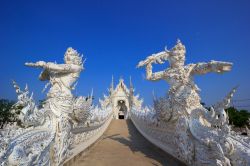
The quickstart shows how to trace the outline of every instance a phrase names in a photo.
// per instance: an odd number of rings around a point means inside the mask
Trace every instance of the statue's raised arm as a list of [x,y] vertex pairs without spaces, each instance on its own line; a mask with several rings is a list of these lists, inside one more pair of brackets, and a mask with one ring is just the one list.
[[169,51],[165,49],[165,50],[155,54],[153,54],[149,56],[144,60],[139,62],[137,66],[137,68],[146,66],[146,79],[149,80],[156,81],[162,79],[164,75],[164,71],[154,72],[153,74],[153,69],[152,64],[163,64],[168,59],[170,51],[169,53]]
[[158,64],[163,64],[164,62],[165,61],[166,61],[169,55],[169,51],[165,49],[165,50],[155,54],[153,54],[149,56],[144,60],[139,62],[137,66],[137,68],[146,66],[153,63]]

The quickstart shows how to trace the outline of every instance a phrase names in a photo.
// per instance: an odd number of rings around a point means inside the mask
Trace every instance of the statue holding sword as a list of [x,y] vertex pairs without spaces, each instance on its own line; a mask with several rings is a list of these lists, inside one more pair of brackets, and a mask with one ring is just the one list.
[[[51,86],[47,95],[47,98],[44,105],[44,110],[48,112],[51,120],[52,126],[51,130],[52,130],[55,136],[54,140],[52,157],[53,163],[52,165],[61,165],[67,156],[68,154],[68,148],[70,144],[70,134],[72,123],[76,123],[75,120],[78,114],[76,114],[79,110],[74,108],[79,105],[77,101],[79,101],[83,98],[75,98],[71,92],[73,88],[72,87],[79,77],[81,72],[84,68],[83,67],[82,57],[77,51],[70,47],[66,51],[64,57],[65,64],[58,64],[50,62],[39,61],[35,63],[25,63],[26,67],[27,66],[38,68],[42,68],[43,70],[38,78],[42,81],[49,81]],[[82,113],[84,113],[85,109],[81,109]]]
[[[185,57],[186,51],[185,47],[180,40],[177,40],[177,44],[170,50],[165,49],[165,50],[156,54],[149,56],[144,60],[139,62],[138,67],[146,67],[146,79],[153,81],[163,80],[167,81],[170,85],[170,89],[168,94],[169,98],[169,107],[175,110],[174,112],[182,114],[190,114],[193,109],[203,106],[200,104],[199,89],[195,83],[194,84],[193,77],[196,75],[205,74],[209,72],[222,73],[231,70],[232,63],[219,61],[211,61],[207,63],[204,62],[195,64],[191,64],[185,65]],[[170,62],[169,63],[169,68],[162,71],[156,72],[152,72],[153,68],[152,64],[162,64],[166,61]]]

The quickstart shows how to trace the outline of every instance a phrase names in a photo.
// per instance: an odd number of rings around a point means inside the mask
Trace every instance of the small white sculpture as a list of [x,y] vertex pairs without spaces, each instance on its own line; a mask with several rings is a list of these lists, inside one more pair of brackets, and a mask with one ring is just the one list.
[[33,92],[29,97],[29,93],[28,86],[27,84],[24,91],[22,91],[15,81],[13,81],[14,89],[15,87],[18,98],[18,101],[11,107],[13,107],[13,111],[19,111],[17,110],[21,108],[20,113],[18,118],[21,122],[21,125],[25,127],[42,125],[45,119],[44,118],[44,110],[42,109],[38,109],[33,99]]

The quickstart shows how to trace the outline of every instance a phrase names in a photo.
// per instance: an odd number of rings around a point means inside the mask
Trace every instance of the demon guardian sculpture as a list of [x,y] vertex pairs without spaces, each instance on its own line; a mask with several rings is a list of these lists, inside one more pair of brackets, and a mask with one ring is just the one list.
[[21,91],[19,86],[14,81],[14,85],[18,96],[18,102],[14,105],[21,108],[19,119],[20,119],[24,128],[10,128],[0,134],[0,143],[1,147],[0,152],[0,162],[3,165],[62,165],[64,161],[83,150],[85,150],[78,147],[86,147],[93,143],[98,138],[102,135],[109,123],[111,118],[111,111],[105,110],[101,110],[97,107],[92,107],[92,95],[87,97],[74,97],[71,92],[76,82],[84,68],[83,67],[82,56],[79,55],[75,49],[68,48],[64,57],[65,64],[59,64],[41,61],[34,63],[25,63],[26,66],[44,69],[38,78],[42,81],[50,81],[44,88],[50,87],[45,101],[42,108],[38,109],[33,99],[29,94],[28,88],[26,86],[25,91]]
[[[171,107],[174,107],[175,113],[183,115],[184,114],[190,114],[192,110],[196,108],[201,107],[200,102],[200,98],[198,94],[199,88],[193,83],[193,76],[199,74],[205,74],[209,72],[217,72],[221,73],[222,72],[228,71],[232,68],[232,63],[213,61],[206,63],[190,64],[184,67],[185,57],[186,52],[185,47],[178,39],[176,46],[170,51],[166,50],[155,55],[149,56],[146,60],[139,63],[137,67],[146,66],[146,79],[154,81],[160,80],[162,79],[166,81],[170,84],[170,89],[168,93],[169,95],[169,100]],[[168,60],[171,66],[166,70],[154,73],[152,71],[152,63],[157,63],[161,64],[164,63],[164,60]],[[168,118],[161,114],[159,118],[168,119]]]
[[[132,120],[139,131],[149,140],[166,151],[189,165],[250,165],[250,147],[249,145],[250,139],[246,137],[241,137],[234,134],[230,129],[227,115],[225,110],[229,105],[235,89],[228,94],[223,101],[219,102],[208,110],[201,105],[201,101],[199,95],[199,89],[193,80],[193,76],[203,74],[210,72],[223,73],[231,70],[233,64],[228,62],[214,61],[203,63],[184,65],[185,61],[185,56],[186,50],[184,45],[178,40],[176,45],[170,50],[165,50],[147,57],[146,60],[139,62],[138,67],[146,67],[146,78],[151,81],[164,80],[171,85],[167,97],[154,100],[154,109],[147,108],[141,111],[136,110],[132,111]],[[152,72],[152,64],[163,64],[165,61],[169,61],[170,67],[163,71],[157,72]]]
[[80,57],[76,51],[71,48],[68,48],[65,54],[64,60],[66,64],[57,64],[49,62],[47,63],[43,61],[41,61],[34,63],[25,63],[26,66],[34,67],[38,68],[42,68],[43,70],[39,77],[40,81],[46,81],[48,80],[51,86],[51,87],[47,95],[47,100],[48,106],[57,117],[59,117],[64,114],[67,115],[73,114],[73,96],[71,92],[73,85],[78,78],[80,74],[81,71],[83,70],[82,57]]

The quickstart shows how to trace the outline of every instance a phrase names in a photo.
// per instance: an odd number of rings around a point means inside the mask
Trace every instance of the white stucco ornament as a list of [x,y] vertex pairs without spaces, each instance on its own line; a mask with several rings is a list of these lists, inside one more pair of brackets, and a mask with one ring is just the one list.
[[[151,109],[147,108],[140,111],[134,109],[131,113],[131,118],[138,130],[149,140],[161,148],[189,165],[218,165],[222,166],[227,165],[250,165],[250,138],[238,135],[231,131],[229,124],[228,117],[224,109],[229,107],[231,99],[236,89],[235,88],[226,96],[224,100],[216,104],[208,110],[201,105],[201,101],[199,95],[199,89],[193,80],[193,76],[204,74],[211,72],[220,73],[230,71],[232,67],[232,63],[227,62],[215,61],[206,62],[185,65],[185,57],[186,49],[179,39],[176,45],[170,50],[165,49],[164,51],[154,54],[139,62],[138,67],[146,67],[146,78],[151,81],[164,80],[170,85],[168,96],[159,99],[155,99],[154,104],[154,108]],[[163,71],[156,72],[152,72],[152,64],[162,64],[166,61],[169,61],[169,67]]]
[[33,99],[29,94],[27,85],[25,89],[23,92],[15,81],[14,86],[18,96],[18,102],[14,105],[14,109],[21,108],[19,119],[22,123],[22,127],[15,126],[11,126],[0,132],[0,162],[2,166],[9,165],[61,165],[68,159],[77,154],[79,150],[85,150],[76,146],[81,145],[80,147],[87,147],[99,138],[105,130],[111,120],[108,119],[112,118],[110,110],[100,110],[99,108],[92,105],[92,95],[87,97],[75,97],[71,92],[75,85],[75,83],[84,69],[82,58],[77,51],[72,48],[68,48],[64,56],[64,64],[59,64],[41,61],[34,63],[25,63],[26,66],[43,69],[38,79],[42,81],[48,81],[45,87],[46,88],[50,87],[45,101],[41,109],[37,107]]

